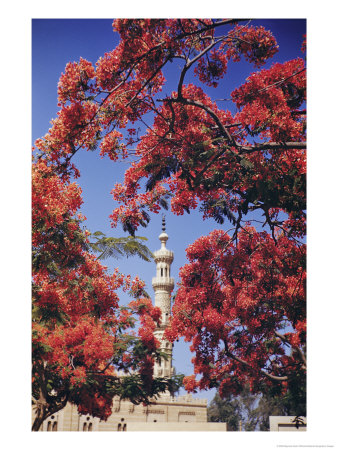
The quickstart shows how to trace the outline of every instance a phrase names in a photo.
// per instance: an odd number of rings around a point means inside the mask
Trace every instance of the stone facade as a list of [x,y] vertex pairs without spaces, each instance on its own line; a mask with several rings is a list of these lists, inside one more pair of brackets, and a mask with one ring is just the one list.
[[294,422],[295,416],[271,416],[270,415],[269,420],[270,431],[306,431],[307,427],[306,418],[302,417],[303,424],[300,424],[297,428]]
[[207,401],[203,399],[194,399],[190,395],[177,397],[173,397],[168,394],[164,394],[152,404],[148,406],[138,405],[134,405],[129,401],[123,401],[115,400],[113,404],[113,412],[107,421],[101,421],[88,415],[80,415],[77,410],[76,406],[69,404],[63,409],[46,420],[43,424],[42,431],[148,431],[155,430],[159,431],[172,429],[177,431],[198,430],[206,431],[209,428],[213,430],[217,429],[226,430],[226,424],[222,424],[215,427],[211,424],[207,424],[207,417],[206,413]]
[[[226,431],[226,423],[207,423],[207,399],[194,399],[191,395],[174,397],[169,394],[163,394],[158,398],[153,400],[150,406],[134,405],[129,401],[114,400],[112,413],[107,421],[101,421],[88,415],[79,414],[76,406],[69,404],[62,410],[50,417],[43,423],[41,431]],[[151,280],[155,293],[155,306],[161,307],[162,315],[161,326],[155,330],[155,335],[161,343],[161,349],[166,352],[167,358],[155,363],[154,375],[160,377],[164,376],[168,377],[172,375],[174,371],[172,365],[172,355],[173,347],[171,343],[162,338],[171,312],[171,293],[174,287],[174,280],[170,275],[171,267],[174,257],[174,253],[166,248],[168,236],[165,230],[165,222],[163,218],[162,227],[162,232],[159,237],[161,244],[161,248],[153,254],[156,265],[156,276]]]

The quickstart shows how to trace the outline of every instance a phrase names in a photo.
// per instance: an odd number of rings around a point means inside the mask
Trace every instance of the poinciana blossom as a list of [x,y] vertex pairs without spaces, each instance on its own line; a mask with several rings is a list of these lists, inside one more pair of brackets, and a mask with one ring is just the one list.
[[281,234],[277,238],[277,246],[270,235],[265,232],[257,232],[253,227],[245,227],[238,235],[237,246],[228,234],[220,230],[215,230],[208,235],[199,239],[187,249],[189,263],[181,269],[180,276],[181,280],[173,308],[173,316],[166,334],[167,338],[173,341],[181,336],[192,342],[191,349],[196,355],[193,360],[196,374],[202,376],[198,379],[192,376],[185,378],[185,387],[190,391],[218,386],[221,394],[238,394],[247,382],[254,392],[260,392],[263,385],[282,382],[285,390],[296,377],[304,383],[306,367],[305,356],[306,335],[305,270],[305,244],[297,245]]

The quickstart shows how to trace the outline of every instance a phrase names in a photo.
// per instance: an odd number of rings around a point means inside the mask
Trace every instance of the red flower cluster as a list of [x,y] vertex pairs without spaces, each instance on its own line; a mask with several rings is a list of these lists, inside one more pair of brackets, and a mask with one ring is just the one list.
[[86,99],[86,91],[88,91],[92,94],[97,93],[93,85],[88,82],[95,77],[95,70],[91,63],[82,58],[81,57],[79,63],[68,63],[65,69],[65,73],[61,75],[58,86],[58,98],[59,102],[58,106],[64,105],[67,101],[74,102],[82,101]]
[[223,46],[228,45],[226,55],[229,60],[231,58],[235,61],[239,61],[242,54],[248,62],[253,63],[256,67],[260,67],[267,59],[272,57],[278,50],[278,46],[275,39],[271,33],[271,32],[261,27],[253,27],[237,25],[228,35],[230,42],[226,41]]
[[[194,359],[195,373],[203,375],[199,381],[186,379],[186,388],[193,391],[197,386],[201,389],[208,387],[217,380],[222,381],[225,373],[229,376],[222,384],[224,390],[236,392],[237,388],[250,380],[257,388],[262,380],[282,379],[302,365],[300,355],[306,342],[305,329],[305,245],[296,245],[284,236],[279,235],[277,245],[267,233],[258,233],[252,228],[245,228],[239,234],[237,247],[225,232],[217,230],[199,239],[187,249],[187,255],[190,262],[182,268],[180,274],[181,282],[175,301],[172,318],[166,337],[173,341],[183,335],[187,341],[192,341],[191,350],[197,354]],[[295,350],[291,353],[287,350],[291,346]]]

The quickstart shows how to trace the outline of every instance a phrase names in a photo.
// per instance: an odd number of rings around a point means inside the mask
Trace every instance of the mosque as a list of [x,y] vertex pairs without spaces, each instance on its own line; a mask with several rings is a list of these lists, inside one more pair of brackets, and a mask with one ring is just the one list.
[[[41,431],[227,431],[227,423],[207,423],[207,400],[194,398],[190,395],[178,396],[173,396],[168,393],[164,393],[152,401],[151,405],[146,406],[134,404],[127,400],[114,400],[113,411],[110,417],[105,421],[86,415],[79,414],[76,406],[68,403],[65,408],[46,419],[42,425]],[[166,248],[167,236],[164,217],[162,223],[162,232],[159,237],[161,248],[154,252],[154,260],[156,264],[156,275],[152,280],[152,284],[155,294],[155,305],[162,310],[162,318],[161,325],[155,330],[155,336],[161,343],[161,349],[166,352],[168,358],[155,363],[154,370],[154,377],[169,377],[173,374],[172,359],[173,345],[162,337],[168,324],[171,311],[171,293],[174,287],[174,279],[169,275],[174,256],[173,252]]]

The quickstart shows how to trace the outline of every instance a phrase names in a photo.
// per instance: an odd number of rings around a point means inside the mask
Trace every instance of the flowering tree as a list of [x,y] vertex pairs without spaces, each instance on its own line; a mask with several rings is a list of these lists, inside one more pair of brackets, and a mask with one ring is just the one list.
[[[52,414],[63,408],[69,402],[76,404],[80,413],[93,415],[104,420],[111,414],[111,408],[114,397],[129,398],[133,403],[148,402],[151,397],[175,386],[175,380],[151,379],[154,360],[159,354],[153,332],[160,319],[161,311],[154,307],[144,293],[144,283],[137,278],[133,280],[115,271],[111,276],[88,249],[89,233],[81,229],[82,218],[77,212],[82,202],[80,187],[74,183],[64,182],[56,173],[57,167],[41,159],[33,164],[32,178],[33,280],[32,342],[33,382],[32,392],[35,409],[34,431],[38,431],[43,421]],[[136,298],[126,308],[119,307],[119,299],[116,290],[121,287]],[[136,316],[142,322],[137,333],[133,331]]]
[[[123,183],[114,185],[113,196],[121,204],[111,215],[112,226],[122,223],[124,230],[133,235],[138,227],[148,225],[149,213],[156,213],[170,201],[172,212],[179,215],[199,207],[204,218],[213,217],[219,225],[228,220],[233,226],[232,233],[219,231],[201,238],[188,249],[189,264],[181,272],[181,282],[174,306],[172,323],[167,336],[173,340],[181,336],[193,342],[195,373],[203,376],[198,382],[194,377],[186,378],[186,389],[221,386],[221,392],[234,391],[239,384],[249,381],[253,390],[257,390],[262,382],[278,383],[286,389],[304,382],[305,364],[305,308],[304,291],[305,269],[304,257],[305,213],[306,84],[304,59],[300,58],[272,65],[268,70],[261,68],[279,49],[271,32],[242,20],[181,19],[118,19],[112,24],[121,37],[118,46],[98,60],[95,67],[85,59],[67,65],[58,85],[59,113],[47,135],[36,142],[36,153],[63,183],[80,174],[71,159],[80,149],[93,150],[99,145],[101,157],[107,156],[113,161],[122,158],[132,158]],[[243,57],[256,69],[230,96],[238,111],[231,113],[210,97],[210,93],[227,74],[229,61],[237,62]],[[166,83],[165,69],[176,61],[177,86],[170,94]],[[257,211],[262,214],[268,232],[256,231],[247,222]],[[152,126],[147,123],[151,114],[153,118]]]
[[196,373],[203,375],[198,381],[194,375],[184,378],[187,390],[203,389],[217,386],[221,395],[239,394],[247,383],[253,392],[260,392],[280,382],[280,392],[299,391],[305,384],[306,365],[305,350],[306,341],[305,326],[306,311],[305,298],[305,246],[296,244],[281,233],[277,238],[277,245],[267,232],[257,232],[253,227],[245,227],[239,232],[237,246],[227,233],[217,230],[198,240],[187,249],[189,263],[180,270],[181,285],[178,291],[173,309],[173,318],[167,336],[172,339],[183,336],[192,343],[191,349],[197,354],[193,360]]

